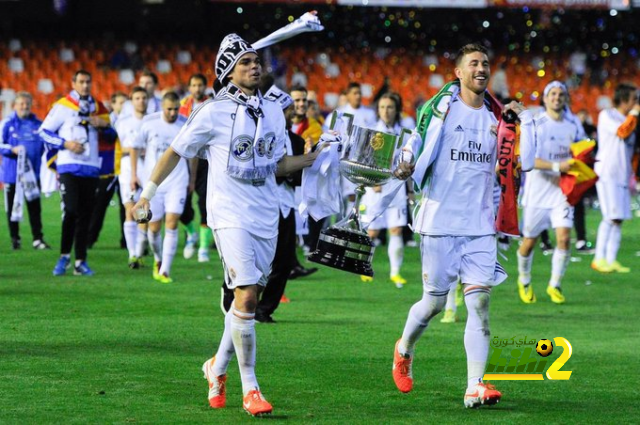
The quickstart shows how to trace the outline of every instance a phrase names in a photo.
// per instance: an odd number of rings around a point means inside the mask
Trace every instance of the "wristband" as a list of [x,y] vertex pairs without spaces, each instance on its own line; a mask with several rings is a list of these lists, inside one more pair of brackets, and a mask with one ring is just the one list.
[[560,163],[556,162],[555,162],[553,163],[552,164],[552,170],[559,173],[560,171]]
[[151,200],[157,191],[158,185],[151,181],[149,181],[145,187],[140,196],[148,200]]

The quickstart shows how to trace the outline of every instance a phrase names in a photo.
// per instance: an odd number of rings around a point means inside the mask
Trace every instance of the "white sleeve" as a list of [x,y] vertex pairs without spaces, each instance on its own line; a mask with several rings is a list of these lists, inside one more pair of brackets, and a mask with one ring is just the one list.
[[195,158],[201,150],[212,141],[214,137],[213,133],[214,121],[210,115],[210,108],[206,105],[195,110],[191,115],[186,123],[181,129],[171,144],[172,149],[181,156],[185,158]]
[[528,110],[524,110],[519,116],[520,120],[520,156],[521,166],[523,171],[529,171],[534,168],[537,147],[536,144],[536,137],[535,124],[532,112]]
[[284,113],[279,116],[278,128],[278,132],[276,135],[276,142],[274,159],[277,163],[285,156],[287,149],[286,150],[288,136],[286,128],[286,123],[284,117]]
[[57,133],[60,128],[63,124],[65,119],[64,114],[66,108],[59,105],[55,105],[49,112],[41,125],[40,129],[49,131],[55,133]]

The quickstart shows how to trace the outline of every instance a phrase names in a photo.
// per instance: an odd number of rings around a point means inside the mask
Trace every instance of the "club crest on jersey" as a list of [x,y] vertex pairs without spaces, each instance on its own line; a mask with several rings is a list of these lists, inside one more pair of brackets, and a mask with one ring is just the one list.
[[232,143],[232,153],[234,157],[239,161],[249,161],[253,156],[253,141],[251,137],[247,135],[242,135],[235,138]]
[[275,134],[272,132],[266,134],[264,138],[259,139],[256,144],[256,155],[263,157],[265,156],[270,159],[274,156],[275,140]]

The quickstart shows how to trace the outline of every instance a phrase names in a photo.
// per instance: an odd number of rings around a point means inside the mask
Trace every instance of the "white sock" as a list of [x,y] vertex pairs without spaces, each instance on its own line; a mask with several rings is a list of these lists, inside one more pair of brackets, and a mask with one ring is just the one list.
[[416,343],[428,326],[430,320],[442,310],[446,301],[446,293],[436,296],[424,291],[423,298],[412,306],[409,312],[403,333],[398,349],[401,354],[406,354],[413,355]]
[[232,308],[231,327],[231,335],[239,366],[244,396],[253,389],[259,388],[255,373],[256,347],[255,319],[255,314],[251,313],[244,313]]
[[139,227],[138,226],[136,241],[135,256],[141,259],[144,255],[144,251],[146,243],[147,245],[148,240],[147,231],[144,230]]
[[132,257],[136,257],[136,242],[138,231],[137,223],[134,221],[125,221],[123,225],[123,229],[126,243],[130,258]]
[[465,293],[465,302],[468,312],[468,316],[465,330],[464,339],[465,350],[467,355],[468,377],[468,385],[467,392],[473,392],[476,384],[482,382],[482,378],[484,374],[489,351],[490,336],[489,323],[489,307],[490,289],[478,288]]
[[606,261],[610,264],[616,261],[618,251],[620,246],[621,240],[621,225],[612,224],[607,245],[606,246]]
[[526,257],[521,255],[519,251],[517,251],[517,256],[519,277],[519,281],[526,286],[526,285],[530,284],[531,280],[531,271],[534,251],[532,250],[530,254]]
[[390,235],[389,238],[388,249],[388,253],[390,264],[390,276],[398,275],[403,262],[404,250],[404,244],[402,235]]
[[548,284],[556,288],[560,287],[562,277],[564,276],[568,263],[570,259],[570,250],[562,250],[556,247],[554,250],[552,258],[552,268],[551,279]]
[[451,310],[455,313],[457,310],[457,308],[455,300],[455,296],[457,284],[449,291],[449,292],[447,296],[445,308],[445,310]]
[[154,259],[157,261],[161,261],[162,257],[162,238],[160,230],[156,233],[152,232],[149,228],[148,233],[148,238],[150,246],[154,255]]
[[610,232],[613,225],[610,221],[603,218],[599,225],[597,235],[594,261],[606,259],[607,248]]
[[226,315],[224,323],[224,331],[217,351],[215,356],[215,360],[213,367],[214,376],[226,375],[228,366],[235,352],[232,338],[231,321],[233,314],[232,312],[233,306]]
[[159,271],[160,274],[165,274],[165,272],[168,277],[170,274],[171,266],[177,249],[178,241],[178,229],[173,229],[173,230],[165,228],[165,232],[163,245],[162,252],[162,262],[161,267]]

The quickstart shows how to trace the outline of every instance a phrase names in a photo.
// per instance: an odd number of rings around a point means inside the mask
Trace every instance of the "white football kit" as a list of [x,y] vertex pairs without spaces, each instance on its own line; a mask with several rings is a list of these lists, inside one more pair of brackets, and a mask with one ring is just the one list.
[[[522,232],[525,237],[537,237],[544,230],[550,228],[573,228],[573,222],[574,208],[568,202],[560,187],[560,173],[552,170],[545,170],[535,169],[527,173],[522,201],[524,218]],[[560,122],[553,119],[544,111],[534,119],[535,123],[537,143],[535,157],[550,162],[564,162],[572,157],[570,148],[572,144],[580,139],[580,129],[574,121],[563,118]]]
[[263,134],[273,134],[273,145],[266,150],[254,149],[246,144],[246,140],[253,140],[255,129],[251,130],[249,135],[232,136],[237,111],[243,112],[239,104],[230,99],[221,96],[207,102],[191,114],[188,121],[170,146],[183,158],[191,158],[204,153],[209,162],[207,202],[207,220],[215,235],[225,270],[226,281],[229,288],[254,284],[265,285],[270,272],[278,233],[279,211],[278,191],[274,173],[269,175],[261,185],[255,185],[250,181],[233,177],[226,173],[231,154],[236,160],[250,161],[255,154],[274,165],[284,156],[286,135],[284,115],[279,105],[264,99],[260,99],[260,107],[263,113]]
[[598,135],[598,151],[596,156],[595,171],[599,178],[596,187],[603,217],[609,220],[627,220],[631,218],[631,213],[629,183],[633,172],[631,162],[636,137],[635,132],[626,139],[621,139],[617,134],[617,130],[627,118],[614,108],[604,110],[599,114],[597,131]]
[[[438,155],[432,166],[429,182],[423,193],[423,198],[414,221],[415,231],[421,234],[423,282],[425,292],[435,295],[445,295],[460,277],[465,284],[496,285],[503,281],[505,276],[496,260],[497,254],[495,237],[494,193],[495,171],[497,156],[496,118],[486,105],[476,109],[465,104],[459,96],[451,101],[450,108],[443,125]],[[529,125],[531,120],[530,112],[526,111],[520,115],[521,123]],[[535,142],[522,136],[521,144],[530,144]],[[522,152],[528,152],[532,150],[526,145]],[[523,158],[521,162],[529,164],[530,159]],[[497,279],[496,272],[502,276]]]
[[[151,174],[157,162],[167,149],[187,120],[180,115],[174,123],[167,123],[162,116],[163,112],[158,112],[145,117],[134,143],[133,147],[145,151],[144,168],[145,181]],[[183,214],[189,181],[189,170],[185,159],[181,159],[169,176],[159,185],[155,196],[149,201],[152,213],[152,221],[157,221],[162,219],[166,213]]]
[[[138,118],[134,115],[130,115],[117,121],[115,126],[122,148],[133,148],[138,134],[142,125],[144,118]],[[123,204],[131,202],[137,202],[141,191],[140,189],[133,193],[130,187],[131,177],[131,158],[128,154],[121,157],[120,166],[120,173],[118,177],[119,181],[121,199]],[[141,185],[144,185],[143,172],[143,162],[142,157],[138,154],[137,163],[137,176]]]
[[[377,218],[371,222],[368,229],[373,230],[387,229],[406,226],[407,222],[407,194],[406,185],[402,185],[386,210]],[[373,205],[375,205],[386,195],[387,195],[394,186],[391,181],[381,186],[380,192],[374,191],[373,187],[367,187],[364,196],[362,197],[360,209],[363,217],[367,217],[368,213]],[[386,133],[399,135],[403,129],[397,124],[392,128],[388,128],[383,121],[379,120],[375,129]]]

